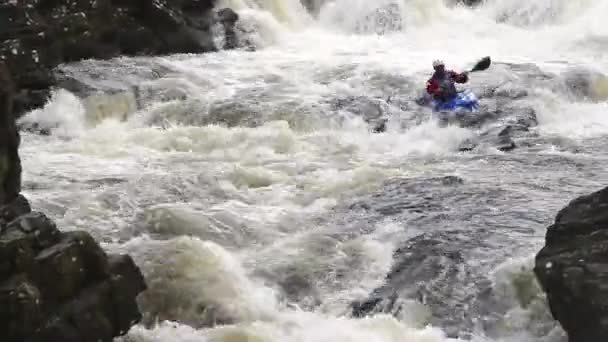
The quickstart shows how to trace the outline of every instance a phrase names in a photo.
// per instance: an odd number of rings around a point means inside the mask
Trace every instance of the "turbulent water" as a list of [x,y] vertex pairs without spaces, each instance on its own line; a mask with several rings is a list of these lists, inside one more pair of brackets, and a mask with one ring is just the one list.
[[[239,38],[249,48],[206,54],[90,61],[60,67],[62,74],[79,82],[80,95],[58,90],[46,107],[28,114],[21,122],[52,134],[23,133],[24,191],[37,209],[48,212],[63,229],[84,229],[103,241],[106,250],[131,253],[145,274],[149,289],[139,300],[146,319],[121,338],[122,342],[211,341],[396,341],[429,342],[462,341],[564,341],[564,334],[552,319],[532,272],[534,254],[543,246],[545,229],[559,209],[575,196],[597,189],[608,181],[604,166],[608,160],[608,57],[607,0],[489,0],[473,10],[436,0],[361,0],[309,1],[306,8],[296,0],[236,0],[223,2],[240,13]],[[464,70],[487,54],[494,60],[490,70],[471,74],[470,87],[482,98],[480,112],[448,122],[415,103],[435,59],[442,58],[451,69]],[[522,124],[524,128],[511,136],[517,148],[506,152],[496,132]],[[385,131],[373,132],[384,121]]]

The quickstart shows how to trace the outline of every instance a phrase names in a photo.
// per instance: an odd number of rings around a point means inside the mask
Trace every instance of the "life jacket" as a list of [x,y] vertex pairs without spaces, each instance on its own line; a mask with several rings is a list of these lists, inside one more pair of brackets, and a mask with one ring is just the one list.
[[457,90],[454,82],[454,78],[458,75],[452,71],[446,71],[441,77],[436,73],[434,73],[431,79],[437,84],[438,88],[440,88],[444,94],[449,95],[457,94]]

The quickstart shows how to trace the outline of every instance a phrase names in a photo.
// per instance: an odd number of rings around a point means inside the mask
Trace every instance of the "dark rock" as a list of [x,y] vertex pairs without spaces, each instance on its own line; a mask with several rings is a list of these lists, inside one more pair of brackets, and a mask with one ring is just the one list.
[[458,151],[463,152],[468,152],[474,150],[478,143],[475,141],[471,139],[467,139],[461,143],[458,147]]
[[[34,278],[47,299],[60,300],[74,296],[79,290],[87,284],[91,284],[103,278],[108,277],[106,255],[87,233],[79,232],[65,233],[60,242],[41,251],[35,258],[35,266]],[[51,287],[45,287],[45,283],[55,284]]]
[[59,232],[52,221],[49,220],[44,214],[38,213],[30,213],[14,220],[0,230],[0,261],[0,276],[8,276],[15,272],[28,272],[33,268],[36,251],[46,248],[59,241]]
[[300,0],[301,3],[306,9],[309,13],[315,16],[317,16],[319,13],[323,3],[323,0]]
[[118,334],[122,335],[127,332],[133,323],[133,320],[141,320],[142,316],[138,309],[136,299],[139,293],[147,289],[143,276],[131,257],[127,255],[111,255],[109,258],[109,270],[112,275],[113,297],[112,297],[116,319]]
[[545,245],[537,255],[534,271],[547,296],[553,317],[558,320],[569,335],[569,341],[574,342],[601,341],[608,335],[608,267],[608,187],[591,194],[580,197],[572,201],[558,213],[553,224],[547,230]]
[[455,2],[459,4],[462,4],[468,6],[475,6],[480,4],[484,0],[456,0]]
[[[14,101],[17,115],[41,106],[48,100],[50,90],[57,82],[51,69],[62,63],[78,61],[84,59],[106,59],[122,55],[140,55],[182,53],[198,53],[218,50],[214,45],[211,29],[214,19],[212,11],[215,0],[149,0],[133,1],[117,0],[75,1],[68,3],[61,1],[27,0],[0,5],[0,17],[5,24],[0,30],[0,59],[8,65],[17,89]],[[235,12],[225,9],[221,13],[220,20],[233,30],[226,30],[227,42],[233,43],[236,38],[233,27],[239,16]]]
[[142,274],[129,256],[108,256],[87,232],[73,232],[61,233],[50,219],[40,212],[25,213],[30,207],[21,195],[4,208],[13,206],[6,217],[25,212],[4,226],[0,232],[0,279],[0,331],[6,332],[7,342],[18,341],[110,341],[115,337],[125,334],[132,325],[142,319],[136,301],[137,295],[146,288]]
[[27,335],[32,326],[38,326],[42,320],[41,309],[42,303],[39,291],[34,285],[30,283],[25,275],[22,274],[12,277],[0,285],[0,329],[3,333],[3,336],[9,341],[18,341],[20,337]]
[[4,62],[0,61],[0,205],[13,201],[19,193],[21,189],[21,165],[18,150],[20,139],[18,132],[15,125],[15,119],[13,115],[13,110],[14,86],[9,71]]
[[224,49],[233,49],[239,46],[237,35],[235,29],[236,22],[239,20],[238,14],[229,8],[225,8],[218,11],[219,22],[223,25],[225,34],[225,42]]
[[[79,254],[80,251],[77,245],[70,243],[63,242],[47,249],[35,257],[37,271],[35,275],[38,279],[37,283],[41,283],[45,296],[61,300],[75,295],[80,288],[82,288],[85,281],[84,266]],[[43,283],[48,280],[54,286],[45,288]]]
[[49,100],[50,96],[50,90],[46,89],[28,90],[30,89],[22,89],[19,93],[15,95],[14,102],[14,112],[19,114],[27,112],[43,106]]
[[509,137],[506,137],[502,138],[498,145],[495,147],[499,150],[503,152],[506,152],[514,150],[517,146],[514,141],[512,141]]
[[224,24],[234,25],[239,19],[239,18],[238,14],[231,9],[229,8],[224,8],[218,11],[218,16],[221,23]]
[[53,319],[46,321],[36,333],[27,340],[33,342],[51,341],[55,340],[66,341],[96,341],[111,342],[113,339],[113,335],[119,336],[118,332],[113,325],[112,317],[114,317],[112,297],[112,289],[110,281],[106,281],[98,285],[84,289],[78,297],[52,311]]
[[[439,278],[451,278],[459,276],[462,271],[459,267],[464,261],[460,250],[446,241],[431,239],[423,235],[408,241],[406,245],[396,250],[394,254],[395,264],[386,278],[386,286],[378,287],[367,300],[353,304],[353,316],[360,317],[377,312],[388,312],[397,316],[402,309],[398,298],[410,297],[414,298],[423,296],[425,302],[434,300],[432,294],[428,293],[431,289],[427,287],[437,282]],[[412,284],[406,287],[400,286],[393,286],[397,284]],[[399,288],[405,289],[397,294]],[[438,303],[432,303],[439,307]]]
[[44,249],[58,242],[59,240],[59,232],[54,222],[50,220],[47,216],[39,212],[32,212],[19,217],[12,221],[7,225],[6,232],[14,231],[18,231],[31,237],[30,240],[34,247],[38,249]]
[[385,119],[381,120],[380,120],[373,125],[372,128],[372,132],[375,133],[382,133],[386,131],[386,128],[387,120]]
[[32,211],[29,203],[26,198],[22,195],[18,195],[15,199],[1,207],[0,208],[0,223],[4,223],[9,222],[21,215],[24,215]]

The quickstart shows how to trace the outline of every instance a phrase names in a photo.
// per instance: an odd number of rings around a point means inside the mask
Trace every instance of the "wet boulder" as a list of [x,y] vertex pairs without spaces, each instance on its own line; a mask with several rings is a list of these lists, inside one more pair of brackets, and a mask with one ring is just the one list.
[[553,89],[564,94],[573,100],[576,101],[602,102],[608,100],[608,76],[600,72],[578,67],[569,69],[560,76],[554,86]]
[[318,16],[320,10],[324,2],[324,0],[300,0],[301,4],[305,7],[308,12],[315,16]]
[[60,232],[52,221],[41,212],[31,212],[26,199],[20,195],[12,202],[1,208],[2,217],[0,223],[0,328],[6,341],[110,341],[117,336],[124,335],[132,325],[142,319],[136,301],[136,296],[146,288],[143,277],[131,258],[124,255],[107,255],[87,232]]
[[483,1],[481,0],[457,0],[456,3],[459,4],[463,4],[467,6],[474,6],[478,5]]
[[238,47],[238,38],[235,29],[236,22],[239,20],[238,14],[233,10],[229,8],[224,8],[218,11],[218,15],[219,21],[222,25],[224,29],[225,38],[224,49],[233,49]]
[[359,117],[368,124],[372,132],[379,133],[385,131],[388,119],[387,115],[389,111],[389,106],[384,99],[373,98],[365,96],[347,96],[333,99],[329,103],[329,107],[332,112],[341,113],[348,115],[353,115]]
[[536,256],[534,271],[547,296],[553,317],[558,320],[569,335],[569,341],[574,342],[601,341],[608,335],[608,258],[608,187],[596,192],[576,198],[558,213],[553,224],[547,228],[545,245]]

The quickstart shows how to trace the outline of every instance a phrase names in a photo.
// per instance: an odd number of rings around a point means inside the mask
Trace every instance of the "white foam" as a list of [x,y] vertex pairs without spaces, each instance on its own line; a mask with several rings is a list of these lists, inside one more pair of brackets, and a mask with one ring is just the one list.
[[256,284],[248,278],[238,259],[217,244],[192,237],[179,237],[165,241],[153,241],[145,239],[132,240],[125,248],[133,255],[145,276],[148,288],[141,296],[140,302],[148,322],[156,320],[176,320],[198,327],[219,322],[246,322],[269,319],[276,315],[278,307],[272,289]]
[[65,90],[62,89],[52,92],[49,102],[42,108],[31,111],[18,120],[18,124],[23,124],[27,126],[36,123],[42,129],[48,129],[55,135],[61,137],[73,137],[82,134],[86,127],[86,111],[84,105],[78,97]]
[[[426,160],[452,156],[461,142],[476,135],[473,131],[456,127],[441,127],[427,115],[418,126],[406,130],[390,124],[386,133],[372,134],[363,120],[343,110],[340,118],[326,118],[329,100],[375,95],[374,78],[393,77],[396,89],[401,79],[423,85],[433,59],[442,58],[453,68],[462,69],[482,56],[491,55],[495,61],[536,63],[546,70],[561,69],[561,63],[608,67],[604,51],[595,45],[606,32],[604,21],[608,1],[487,1],[477,10],[446,6],[442,0],[324,1],[317,21],[304,14],[298,0],[279,1],[232,0],[219,5],[232,7],[241,14],[243,30],[249,30],[258,52],[224,51],[209,54],[160,57],[153,60],[173,71],[172,80],[163,80],[155,85],[175,89],[176,97],[188,97],[188,109],[179,101],[151,104],[123,123],[124,112],[132,109],[129,95],[112,98],[121,100],[117,115],[90,123],[83,102],[64,90],[56,92],[47,107],[26,115],[23,122],[36,122],[69,140],[25,137],[23,147],[25,176],[52,188],[33,190],[39,198],[53,199],[64,191],[72,208],[59,218],[63,226],[128,233],[125,227],[143,215],[150,230],[136,233],[158,233],[168,240],[154,241],[141,236],[125,244],[110,244],[109,248],[133,254],[146,276],[150,289],[141,299],[149,323],[155,318],[180,321],[151,328],[135,327],[125,341],[383,341],[448,342],[440,327],[427,327],[429,308],[410,302],[400,319],[382,316],[358,320],[343,317],[351,300],[363,298],[382,282],[391,265],[391,237],[404,227],[396,224],[379,227],[376,234],[350,239],[335,238],[340,231],[313,222],[343,199],[376,189],[386,178],[423,173]],[[571,103],[548,91],[535,90],[539,129],[542,134],[584,138],[607,134],[606,103]],[[511,309],[505,340],[524,341],[517,330],[535,329],[534,315],[545,309],[530,278],[528,259],[522,272],[519,260],[496,271],[495,286]],[[271,275],[290,265],[311,282],[322,302],[313,312],[300,311],[282,301]],[[243,104],[243,112],[261,120],[256,127],[196,126],[211,105],[223,102]],[[125,182],[118,186],[84,188],[68,180],[93,181],[113,176]],[[519,305],[520,291],[512,286],[514,278],[523,277],[533,310]],[[396,12],[377,16],[376,9],[393,3]],[[207,329],[214,316],[227,325]],[[264,284],[255,271],[267,271],[271,274]],[[382,21],[396,14],[402,26]],[[504,23],[495,23],[502,14],[508,15]],[[389,27],[385,36],[372,33]],[[455,161],[449,168],[451,173],[459,165]],[[367,27],[357,35],[361,22]],[[473,341],[489,341],[481,335]],[[553,10],[555,18],[544,15]]]
[[282,315],[280,320],[272,322],[264,322],[221,327],[205,330],[195,330],[189,327],[173,323],[164,323],[150,331],[136,326],[123,341],[152,342],[184,342],[203,341],[242,342],[249,341],[272,342],[277,341],[316,342],[334,341],[355,342],[399,342],[403,341],[414,342],[456,342],[460,340],[446,338],[440,330],[430,327],[419,329],[411,328],[391,317],[385,316],[378,316],[373,318],[356,320],[302,312],[293,312]]
[[591,103],[581,102],[573,103],[563,99],[561,96],[549,92],[545,90],[537,90],[541,94],[537,99],[537,116],[539,123],[539,131],[544,134],[562,136],[572,138],[587,138],[601,136],[608,133],[608,118],[606,115],[608,108],[608,103]]

